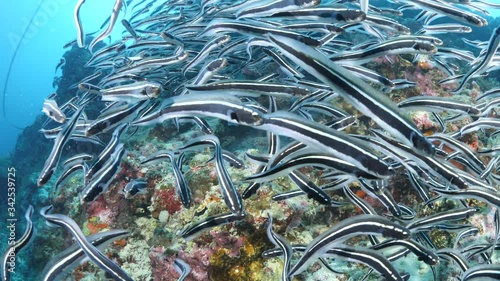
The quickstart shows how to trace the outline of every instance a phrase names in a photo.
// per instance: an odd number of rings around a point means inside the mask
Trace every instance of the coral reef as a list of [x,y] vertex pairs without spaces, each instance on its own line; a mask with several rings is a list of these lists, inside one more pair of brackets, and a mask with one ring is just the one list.
[[[55,212],[66,212],[82,228],[85,235],[95,234],[111,229],[128,229],[131,236],[116,241],[104,252],[137,281],[175,281],[179,276],[173,265],[176,258],[184,260],[192,269],[187,281],[240,281],[281,280],[282,258],[263,258],[260,253],[275,246],[267,239],[265,223],[269,214],[274,220],[273,229],[293,244],[306,244],[335,224],[362,211],[353,205],[338,207],[322,205],[304,195],[282,201],[273,201],[271,196],[298,188],[285,176],[263,184],[256,193],[244,201],[246,215],[244,220],[208,229],[190,241],[179,237],[182,230],[211,216],[229,212],[222,196],[214,161],[210,161],[215,151],[209,148],[186,154],[185,162],[180,167],[190,188],[193,200],[190,209],[184,207],[176,191],[171,162],[165,161],[144,165],[140,163],[160,149],[175,150],[187,142],[205,133],[191,123],[182,124],[177,128],[169,121],[147,128],[127,131],[122,139],[127,149],[118,173],[106,192],[90,203],[83,203],[78,195],[83,185],[80,172],[54,191],[54,182],[61,172],[60,168],[46,187],[36,187],[36,179],[52,146],[38,131],[46,121],[46,116],[39,116],[33,125],[24,130],[12,155],[7,159],[0,159],[0,167],[15,166],[25,177],[19,179],[21,205],[30,202],[39,206],[53,204]],[[373,60],[367,66],[390,79],[404,78],[415,83],[417,87],[391,91],[387,95],[395,102],[419,95],[450,97],[449,90],[456,88],[456,83],[440,84],[436,83],[446,77],[433,63],[429,57],[423,56],[413,62],[413,57],[388,55]],[[221,146],[244,160],[245,168],[226,167],[239,193],[249,184],[242,180],[256,171],[258,165],[246,159],[245,152],[256,155],[267,152],[268,140],[265,133],[246,126],[235,127],[227,122],[212,118],[205,119],[220,139]],[[71,235],[62,229],[47,229],[40,218],[35,218],[36,229],[42,229],[33,242],[41,247],[34,247],[20,258],[20,268],[28,272],[22,280],[34,280],[44,267],[39,261],[48,259],[73,243]],[[396,170],[387,187],[397,202],[416,209],[419,218],[460,207],[452,200],[440,200],[425,206],[401,169]],[[62,76],[54,79],[57,90],[56,100],[62,103],[75,93],[69,88],[94,72],[93,68],[80,67],[92,56],[89,51],[73,46],[64,56],[67,63],[62,69]],[[330,266],[346,274],[334,274],[317,263],[292,280],[360,280],[366,273],[369,267],[329,258]],[[466,221],[480,227],[480,236],[462,240],[463,246],[483,240],[488,241],[494,240],[493,214],[487,205],[476,200],[466,200],[471,206],[479,208],[480,212]],[[407,114],[426,136],[444,129],[454,133],[473,119],[467,118],[448,122],[447,128],[440,128],[438,122],[426,111],[412,111]],[[358,118],[358,123],[346,129],[346,133],[368,135],[369,129],[378,127],[357,108],[343,99],[339,98],[325,101]],[[398,271],[410,273],[412,280],[432,280],[432,270],[411,253],[394,263]],[[462,135],[459,139],[474,151],[498,145],[500,137],[490,137],[490,131]],[[452,98],[470,103],[480,94],[500,84],[495,78],[487,77]],[[105,273],[91,263],[84,263],[68,274],[67,280],[106,280]],[[128,182],[139,178],[147,179],[147,192],[126,200],[119,192]],[[257,79],[269,71],[282,71],[274,64],[268,64],[264,70],[247,64],[233,78]],[[82,152],[97,154],[104,148],[98,145],[82,144],[70,141],[64,149],[62,158]],[[453,247],[457,234],[434,229],[428,233],[438,248]],[[387,208],[378,200],[361,189],[358,182],[348,186],[380,214],[387,214]],[[319,186],[328,182],[322,178],[324,170],[306,167],[299,170]],[[440,275],[437,280],[452,280],[461,274],[445,263],[440,265]],[[348,200],[341,189],[327,191],[335,201],[344,202]],[[89,120],[95,119],[103,108],[102,104],[85,110]],[[356,237],[345,243],[352,246],[367,245],[365,237]],[[277,98],[280,108],[286,108],[298,98]],[[361,43],[367,38],[363,35],[345,34],[353,43]],[[108,142],[111,132],[99,136],[103,142]],[[452,164],[461,169],[466,170],[462,163],[452,160]],[[454,148],[443,146],[442,151],[452,152]],[[379,275],[373,274],[366,280],[376,280]],[[314,115],[316,119],[327,119],[322,114]],[[449,38],[451,42],[464,43],[455,38]],[[485,163],[492,157],[484,156]],[[5,181],[4,175],[0,175],[0,180]],[[498,117],[495,111],[489,115]],[[444,112],[443,117],[452,116]]]

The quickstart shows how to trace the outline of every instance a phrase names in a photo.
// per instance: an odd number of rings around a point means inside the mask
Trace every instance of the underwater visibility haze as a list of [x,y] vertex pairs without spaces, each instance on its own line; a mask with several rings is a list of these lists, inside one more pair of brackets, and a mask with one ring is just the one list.
[[500,98],[500,0],[172,0],[52,0],[15,2],[10,0],[0,3],[2,102],[0,168],[0,274],[1,280],[166,280],[262,281],[287,280],[412,280],[500,280],[499,106]]

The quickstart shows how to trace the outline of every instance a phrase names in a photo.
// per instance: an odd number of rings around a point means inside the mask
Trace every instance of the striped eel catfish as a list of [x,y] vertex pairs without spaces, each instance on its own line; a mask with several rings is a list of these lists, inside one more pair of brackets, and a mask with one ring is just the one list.
[[177,259],[174,260],[174,267],[177,272],[181,275],[178,280],[179,281],[184,281],[187,276],[191,272],[191,268],[187,263],[182,260],[177,258]]
[[340,131],[335,130],[321,124],[307,120],[289,112],[278,111],[273,113],[264,114],[263,124],[254,128],[267,130],[279,135],[284,135],[295,139],[316,149],[325,150],[325,152],[350,163],[360,170],[374,177],[387,177],[393,173],[387,164],[376,155],[362,142]]
[[179,117],[183,117],[195,115],[206,116],[219,118],[230,122],[244,125],[255,126],[262,124],[262,113],[259,111],[244,105],[239,99],[233,96],[228,96],[216,94],[205,94],[201,95],[193,94],[177,96],[165,99],[159,108],[152,112],[135,120],[132,125],[144,126],[161,122],[168,119]]
[[383,217],[375,215],[365,215],[367,214],[350,217],[336,224],[320,235],[313,239],[313,240],[306,249],[303,255],[295,264],[289,272],[289,276],[293,276],[298,274],[305,270],[307,267],[314,259],[328,251],[329,249],[347,239],[356,235],[381,235],[398,239],[407,239],[410,235],[410,230],[396,223],[391,222]]
[[[46,265],[43,271],[41,280],[44,281],[60,280],[68,271],[80,264],[85,260],[88,259],[79,244],[77,242],[71,246],[52,258]],[[128,231],[116,229],[86,236],[87,241],[101,251],[114,241],[128,236]]]
[[331,63],[328,58],[313,48],[296,40],[282,36],[273,34],[268,36],[270,41],[287,57],[293,61],[305,70],[316,77],[355,106],[360,111],[374,120],[377,124],[399,140],[405,144],[415,148],[427,154],[434,154],[434,145],[418,130],[413,122],[401,114],[395,104],[389,99],[356,76],[350,74],[341,67]]
[[[28,149],[35,152],[49,142],[55,147],[43,169],[39,184],[56,185],[71,177],[56,194],[48,194],[56,209],[92,223],[96,217],[103,223],[129,227],[134,237],[119,249],[117,261],[126,263],[122,269],[98,251],[115,238],[111,232],[83,238],[76,224],[66,216],[43,213],[51,223],[63,225],[65,229],[43,235],[41,247],[27,260],[30,271],[14,277],[39,280],[38,266],[30,264],[44,259],[59,240],[77,239],[76,243],[54,259],[43,274],[45,280],[70,279],[99,270],[99,279],[137,280],[162,279],[199,280],[268,280],[330,280],[322,274],[341,274],[340,279],[370,280],[378,278],[394,281],[435,279],[496,280],[498,272],[496,265],[480,267],[476,264],[498,263],[500,215],[491,215],[500,204],[498,193],[500,158],[495,147],[498,133],[480,132],[485,128],[500,128],[497,113],[500,101],[495,90],[500,63],[497,22],[483,39],[460,45],[463,34],[431,36],[424,34],[472,30],[464,25],[474,25],[474,40],[488,22],[478,15],[493,11],[486,0],[379,0],[339,0],[331,1],[309,0],[113,0],[116,6],[91,40],[84,12],[90,1],[76,0],[71,7],[76,38],[66,46],[66,66],[58,65],[54,85],[58,94],[47,98],[41,141]],[[282,260],[262,264],[258,253],[245,255],[266,239],[282,254]],[[454,88],[476,79],[468,96],[446,97]],[[172,171],[161,164],[140,165],[163,156],[172,160]],[[79,267],[72,277],[73,266],[88,258],[105,270],[92,266]],[[45,191],[33,197],[34,202],[46,202]],[[218,254],[205,260],[195,259],[206,252]],[[317,261],[323,264],[320,271],[307,265]],[[267,212],[275,221],[265,226]],[[57,170],[60,156],[68,160]],[[290,247],[288,241],[310,245]],[[435,265],[449,259],[448,268]],[[60,181],[49,181],[53,172]],[[82,100],[90,102],[82,112]],[[128,270],[134,262],[140,270]],[[481,212],[473,209],[480,200]],[[134,127],[126,137],[128,123]],[[59,237],[68,228],[72,234]],[[343,266],[350,261],[361,266]]]
[[70,120],[64,124],[62,130],[58,134],[54,142],[51,153],[50,153],[38,178],[37,183],[38,186],[43,186],[49,181],[53,174],[56,168],[60,158],[62,151],[64,147],[71,137],[78,119],[83,112],[84,106],[81,106],[77,113],[76,111]]
[[190,208],[191,202],[191,192],[183,175],[181,169],[182,164],[180,163],[172,150],[162,150],[155,153],[140,163],[144,164],[163,159],[167,158],[170,160],[172,167],[176,184],[175,185],[176,191],[181,200],[182,203],[185,208]]
[[224,201],[231,212],[238,215],[244,214],[244,211],[242,199],[235,186],[234,185],[229,173],[226,168],[223,162],[222,151],[219,139],[214,135],[207,135],[193,140],[186,144],[179,149],[182,151],[190,150],[196,147],[209,145],[214,147],[214,157],[216,168],[216,173],[219,183]]
[[478,265],[471,267],[466,271],[462,274],[461,279],[463,281],[491,281],[500,280],[500,265],[484,264],[482,265]]
[[59,214],[48,214],[53,207],[50,205],[41,209],[40,214],[51,224],[62,226],[71,233],[83,251],[91,261],[111,275],[115,280],[132,281],[134,280],[122,269],[118,265],[112,261],[87,240],[79,226],[78,226],[74,220],[65,215]]
[[289,281],[292,279],[288,276],[288,272],[290,267],[291,259],[293,252],[292,247],[284,237],[274,232],[272,228],[272,221],[273,221],[272,217],[268,214],[267,226],[266,231],[268,238],[274,245],[281,249],[284,257],[284,263],[281,281]]
[[24,234],[16,241],[12,241],[13,243],[11,244],[9,239],[9,246],[6,251],[2,257],[0,266],[1,268],[0,275],[1,281],[7,281],[11,280],[11,273],[15,273],[15,261],[11,261],[11,258],[16,256],[18,252],[28,245],[32,239],[34,235],[34,230],[33,223],[31,219],[34,210],[31,204],[28,208],[25,214],[26,224],[26,228]]
[[114,150],[110,157],[100,170],[93,176],[85,186],[81,193],[81,198],[82,202],[91,202],[97,198],[100,194],[106,191],[109,185],[113,180],[116,174],[120,171],[120,167],[121,159],[125,153],[124,145],[120,143]]

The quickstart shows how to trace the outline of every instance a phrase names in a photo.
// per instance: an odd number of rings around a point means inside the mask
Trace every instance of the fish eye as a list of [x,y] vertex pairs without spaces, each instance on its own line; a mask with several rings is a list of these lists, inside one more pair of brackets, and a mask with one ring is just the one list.
[[235,121],[239,123],[240,121],[238,115],[236,114],[237,113],[231,110],[228,111],[228,117],[229,115],[230,119]]
[[149,97],[157,97],[159,93],[159,91],[160,89],[156,87],[151,86],[147,86],[149,87],[146,87],[146,95]]
[[410,136],[410,140],[414,147],[421,150],[426,153],[430,155],[436,154],[435,153],[435,146],[429,141],[424,137],[419,137],[417,133],[412,132]]

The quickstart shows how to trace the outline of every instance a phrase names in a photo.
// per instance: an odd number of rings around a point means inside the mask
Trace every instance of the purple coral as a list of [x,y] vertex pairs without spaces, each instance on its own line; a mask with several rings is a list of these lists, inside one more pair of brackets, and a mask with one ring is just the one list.
[[210,280],[208,275],[210,262],[210,257],[217,251],[209,247],[199,247],[195,243],[193,250],[188,253],[186,252],[180,252],[176,255],[169,255],[165,253],[165,249],[163,246],[153,247],[149,255],[149,256],[153,270],[153,281],[165,281],[176,280],[172,277],[178,278],[179,274],[174,267],[174,261],[176,258],[180,258],[186,262],[190,266],[192,270],[186,279],[187,281],[204,280]]
[[428,73],[423,74],[420,70],[416,69],[413,73],[407,72],[405,74],[405,78],[411,81],[412,81],[416,82],[418,87],[422,93],[426,93],[423,95],[432,96],[438,96],[437,91],[434,87],[434,84],[432,80],[432,76]]
[[417,112],[413,117],[413,121],[414,121],[416,125],[419,130],[428,130],[436,126],[434,122],[431,119],[430,120],[427,112]]
[[153,268],[153,281],[167,281],[174,280],[173,277],[178,277],[179,275],[174,267],[174,263],[175,257],[165,255],[165,249],[163,246],[153,247],[149,255],[151,263],[151,267]]

